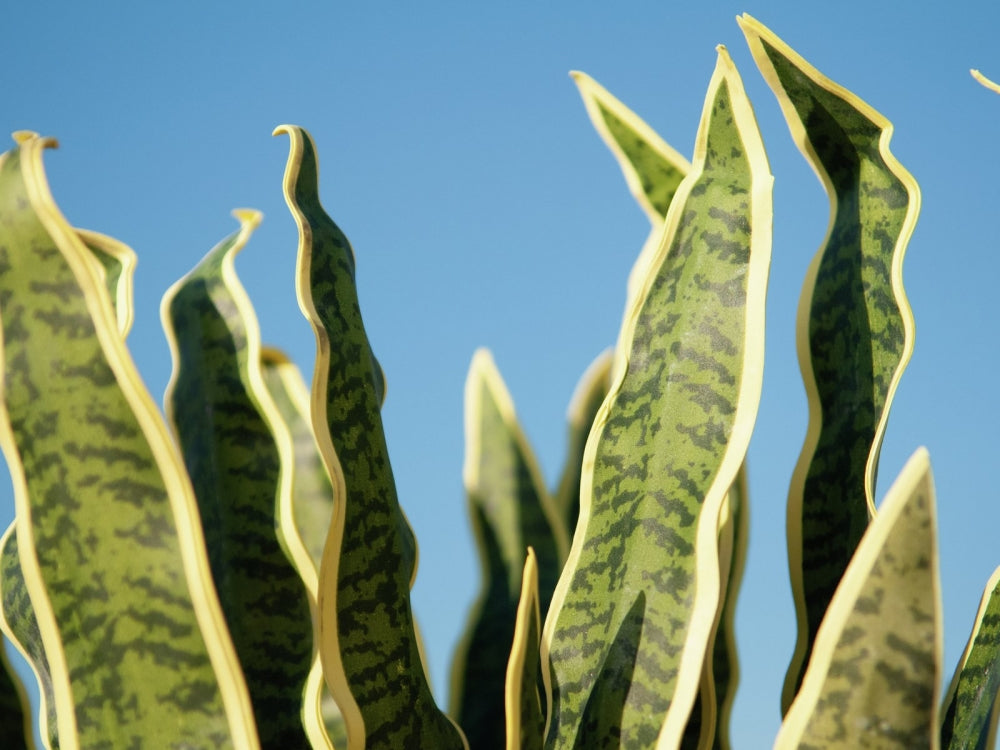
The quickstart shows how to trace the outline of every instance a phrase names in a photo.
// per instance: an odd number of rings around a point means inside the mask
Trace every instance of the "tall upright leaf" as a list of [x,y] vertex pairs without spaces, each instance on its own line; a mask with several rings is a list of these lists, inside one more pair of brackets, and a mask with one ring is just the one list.
[[488,351],[480,348],[473,357],[465,389],[466,448],[464,480],[473,529],[479,551],[482,576],[481,588],[453,662],[451,689],[451,715],[457,719],[473,749],[503,748],[505,732],[505,678],[522,588],[522,566],[527,550],[532,547],[541,617],[545,615],[566,555],[568,543],[565,526],[547,491],[538,463],[517,419],[512,399]]
[[385,393],[385,381],[363,327],[355,283],[355,255],[347,239],[323,209],[318,196],[318,166],[312,138],[301,128],[283,125],[275,131],[290,136],[290,151],[284,179],[284,195],[299,229],[297,288],[299,302],[317,337],[317,358],[312,390],[312,420],[320,450],[334,485],[337,501],[320,571],[319,614],[322,637],[321,654],[326,679],[345,718],[350,748],[465,748],[463,733],[438,708],[430,691],[417,639],[409,595],[416,572],[416,545],[409,525],[399,504],[379,412]]
[[162,300],[161,317],[173,355],[174,369],[165,398],[166,412],[176,434],[194,488],[204,528],[213,578],[248,685],[263,748],[306,748],[308,743],[301,719],[303,691],[312,660],[312,620],[308,591],[290,560],[295,548],[308,559],[297,538],[284,535],[283,513],[291,517],[292,475],[288,464],[293,454],[291,437],[264,383],[260,360],[260,334],[254,310],[236,274],[234,260],[261,219],[257,211],[237,210],[241,228],[215,246],[192,271],[171,287]]
[[0,437],[14,484],[20,565],[50,669],[61,748],[127,746],[149,742],[186,747],[257,747],[249,699],[211,582],[193,492],[168,433],[126,350],[105,285],[93,257],[55,207],[43,174],[41,151],[55,142],[22,132],[18,147],[0,157],[0,312],[6,373],[0,407]]
[[[57,746],[52,740],[56,731],[51,679],[41,644],[40,635],[21,572],[13,523],[0,539],[0,629],[6,637],[20,652],[34,672],[39,689],[39,717],[41,737],[46,748]],[[0,642],[0,741],[0,747],[16,750],[33,750],[35,746],[31,719],[30,706],[25,689],[9,660],[6,647]]]
[[920,194],[916,182],[889,151],[892,123],[860,99],[824,76],[756,20],[744,15],[739,21],[758,66],[779,101],[794,140],[819,177],[829,197],[831,209],[827,235],[809,267],[800,302],[797,330],[799,360],[809,404],[809,423],[805,441],[790,484],[787,519],[789,564],[798,623],[797,641],[782,693],[782,711],[789,707],[811,653],[812,642],[835,589],[875,509],[874,496],[879,454],[894,393],[913,349],[913,317],[902,286],[902,260],[919,212]]
[[950,684],[942,709],[941,746],[946,750],[962,748],[995,748],[998,718],[998,697],[1000,693],[1000,568],[997,568],[987,583],[966,648]]
[[812,658],[803,679],[801,689],[787,713],[775,744],[776,750],[796,748],[878,748],[906,750],[938,748],[938,698],[943,647],[937,550],[934,489],[927,452],[921,448],[908,461],[863,537],[832,600],[815,640]]
[[728,54],[721,46],[696,141],[694,165],[671,204],[662,241],[626,317],[614,380],[591,433],[584,461],[580,525],[545,624],[542,651],[550,710],[545,746],[564,749],[615,741],[632,748],[676,746],[684,730],[698,686],[720,600],[717,533],[720,507],[743,461],[758,406],[762,372],[764,296],[770,257],[772,179],[752,111]]
[[533,550],[529,547],[521,579],[521,590],[516,615],[516,622],[505,681],[506,750],[540,750],[543,746],[545,717],[538,686],[540,636],[542,623],[538,592],[537,560]]

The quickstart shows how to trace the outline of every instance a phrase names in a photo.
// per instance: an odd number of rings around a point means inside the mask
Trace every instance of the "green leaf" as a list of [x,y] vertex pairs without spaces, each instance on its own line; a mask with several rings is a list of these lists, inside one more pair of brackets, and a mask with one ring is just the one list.
[[385,378],[372,352],[361,320],[355,283],[355,256],[347,239],[322,208],[318,195],[318,168],[313,140],[301,127],[281,126],[275,132],[290,135],[290,151],[284,179],[285,197],[299,229],[297,292],[300,304],[317,337],[317,360],[312,392],[312,422],[337,500],[320,570],[319,615],[323,640],[320,647],[325,678],[345,718],[350,750],[364,748],[465,748],[461,731],[436,706],[427,681],[408,594],[416,573],[416,543],[398,501],[379,411],[385,395]]
[[576,528],[579,515],[581,473],[586,443],[596,415],[607,394],[610,383],[610,371],[613,358],[612,351],[608,350],[599,355],[586,370],[576,387],[569,406],[567,415],[568,429],[567,454],[559,483],[554,495],[556,505],[571,538]]
[[937,747],[938,717],[937,703],[942,657],[942,636],[934,490],[927,452],[920,448],[907,463],[866,532],[834,596],[816,638],[813,654],[797,697],[789,709],[774,746],[778,750],[812,747],[835,748],[898,748],[902,750]]
[[174,370],[165,398],[166,412],[175,432],[197,497],[214,582],[250,692],[262,748],[309,747],[301,720],[302,697],[313,656],[311,608],[307,590],[290,561],[289,540],[282,532],[281,512],[291,513],[292,476],[287,467],[282,471],[282,455],[292,458],[292,440],[264,383],[260,362],[260,336],[255,314],[235,271],[234,260],[261,219],[258,211],[234,211],[242,227],[214,247],[191,272],[171,287],[162,299],[161,316],[173,354]]
[[111,237],[88,230],[76,229],[78,236],[98,262],[98,272],[103,281],[109,295],[116,318],[119,332],[124,339],[130,330],[133,322],[133,278],[137,261],[135,252],[126,245]]
[[657,251],[665,217],[671,202],[681,182],[691,169],[690,163],[669,145],[639,117],[593,79],[581,72],[571,72],[572,76],[577,85],[593,125],[618,162],[630,191],[651,222],[651,232],[630,274],[628,282],[628,297],[630,301],[637,294],[648,265]]
[[[40,694],[39,706],[40,732],[46,747],[58,747],[51,679],[38,628],[20,569],[14,524],[10,525],[0,541],[0,629],[24,657],[35,674]],[[11,750],[35,748],[30,713],[30,704],[23,686],[8,660],[6,650],[0,647],[0,661],[4,662],[0,675],[0,746]]]
[[919,212],[920,196],[916,182],[888,150],[893,125],[856,96],[825,77],[756,20],[744,15],[739,21],[758,66],[777,97],[795,141],[822,181],[831,203],[831,219],[826,238],[810,265],[800,301],[797,331],[799,359],[809,403],[809,427],[790,485],[787,520],[790,570],[798,623],[798,637],[782,695],[783,712],[792,701],[810,654],[812,641],[835,589],[875,508],[874,497],[878,460],[892,399],[913,347],[913,317],[902,286],[902,259]]
[[533,549],[529,547],[524,567],[511,650],[505,677],[506,750],[539,750],[543,747],[545,718],[538,687],[540,634],[542,621],[540,612],[537,559]]
[[465,419],[466,447],[464,482],[483,575],[480,592],[453,663],[451,689],[451,715],[457,719],[473,749],[502,748],[504,739],[504,684],[522,586],[522,562],[529,547],[535,550],[540,607],[544,618],[564,561],[568,544],[565,527],[547,491],[537,461],[517,419],[513,402],[488,350],[479,349],[473,357],[465,388]]
[[614,742],[632,748],[678,745],[698,689],[712,624],[719,606],[718,523],[720,509],[743,460],[759,402],[762,369],[764,300],[770,253],[772,179],[751,108],[729,56],[721,46],[696,142],[694,167],[675,197],[666,220],[664,238],[628,314],[613,370],[617,374],[591,432],[584,461],[580,524],[545,626],[542,651],[550,711],[546,747],[567,748]]
[[60,747],[128,747],[154,741],[163,747],[257,747],[251,708],[210,578],[194,497],[171,439],[128,354],[97,263],[53,203],[42,169],[42,151],[55,142],[22,132],[17,147],[0,158],[0,318],[6,375],[0,408],[0,438],[14,484],[20,565],[50,670]]
[[969,640],[949,688],[942,712],[941,748],[994,748],[998,717],[998,696],[1000,692],[1000,568],[997,568],[987,583]]

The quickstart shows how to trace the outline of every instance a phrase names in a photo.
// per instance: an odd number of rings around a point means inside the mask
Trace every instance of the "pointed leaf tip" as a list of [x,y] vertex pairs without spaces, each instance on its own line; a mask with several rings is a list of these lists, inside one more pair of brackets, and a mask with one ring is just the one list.
[[255,209],[245,208],[237,208],[232,211],[231,215],[238,220],[241,225],[241,229],[251,231],[257,228],[260,224],[263,218],[263,213]]

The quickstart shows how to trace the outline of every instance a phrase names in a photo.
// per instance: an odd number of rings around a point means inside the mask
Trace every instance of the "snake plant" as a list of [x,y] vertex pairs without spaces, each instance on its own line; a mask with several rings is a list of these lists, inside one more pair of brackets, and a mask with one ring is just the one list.
[[[175,364],[162,416],[128,354],[135,253],[110,237],[69,226],[48,190],[42,155],[56,141],[22,130],[0,161],[0,441],[14,484],[17,518],[0,539],[0,747],[57,748],[418,748],[568,750],[591,748],[732,748],[728,718],[740,671],[732,626],[748,539],[747,451],[760,401],[773,216],[770,165],[742,79],[726,49],[719,46],[690,159],[681,155],[618,99],[585,73],[573,73],[587,112],[650,222],[650,234],[622,285],[624,308],[618,340],[587,369],[569,405],[567,458],[556,486],[547,486],[496,363],[485,348],[474,355],[467,382],[465,488],[482,570],[482,588],[453,661],[450,706],[445,710],[432,692],[410,598],[418,567],[417,543],[397,492],[381,416],[387,379],[366,331],[356,289],[359,255],[320,202],[317,146],[304,128],[282,125],[289,149],[282,187],[298,231],[295,292],[318,346],[311,385],[282,351],[266,345],[234,262],[262,217],[248,208],[234,212],[240,224],[167,292],[160,309]],[[738,22],[797,144],[829,194],[831,223],[805,278],[796,330],[810,421],[788,495],[788,558],[799,629],[780,704],[784,717],[776,748],[985,748],[995,741],[1000,690],[1000,572],[990,578],[965,652],[942,702],[942,632],[933,481],[927,452],[918,448],[879,507],[874,496],[880,449],[893,397],[914,346],[914,319],[902,285],[902,262],[921,205],[918,184],[888,149],[893,126],[871,106],[818,71],[758,21],[743,15]],[[10,665],[10,648],[20,651],[37,677],[36,701]]]

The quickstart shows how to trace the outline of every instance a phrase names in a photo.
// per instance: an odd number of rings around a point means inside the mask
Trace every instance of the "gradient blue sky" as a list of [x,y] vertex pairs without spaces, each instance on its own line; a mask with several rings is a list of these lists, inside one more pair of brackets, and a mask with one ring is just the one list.
[[[490,346],[549,480],[555,482],[563,456],[566,406],[579,374],[617,335],[627,273],[649,227],[586,115],[567,71],[580,68],[604,84],[680,151],[689,155],[718,43],[729,47],[752,98],[775,176],[774,246],[768,306],[767,359],[760,414],[750,450],[751,546],[737,618],[744,674],[732,721],[736,748],[769,747],[779,726],[778,694],[795,635],[785,558],[784,507],[788,481],[804,435],[806,412],[794,347],[794,315],[804,272],[826,229],[828,204],[819,183],[793,145],[773,96],[756,69],[733,17],[745,10],[761,20],[826,74],[864,98],[896,124],[892,150],[921,183],[924,206],[903,270],[917,325],[916,352],[900,386],[882,455],[881,494],[917,445],[928,445],[938,488],[946,636],[946,680],[964,645],[982,588],[999,560],[1000,498],[997,491],[997,313],[1000,98],[971,80],[970,66],[1000,80],[999,3],[797,2],[745,4],[548,2],[379,4],[261,3],[33,3],[7,14],[0,82],[0,130],[30,129],[58,137],[63,147],[46,159],[54,197],[72,224],[112,234],[137,250],[136,323],[129,341],[152,394],[162,395],[171,368],[157,313],[161,294],[235,225],[228,212],[241,205],[261,209],[266,217],[236,267],[255,302],[265,340],[283,347],[310,373],[314,340],[293,296],[296,230],[280,193],[288,140],[269,137],[274,126],[288,121],[310,129],[319,149],[324,204],[355,245],[362,307],[373,346],[388,375],[387,433],[400,495],[421,544],[421,565],[414,594],[437,691],[443,701],[450,657],[479,578],[461,486],[463,381],[475,347]],[[12,517],[10,491],[3,482],[0,522]]]

